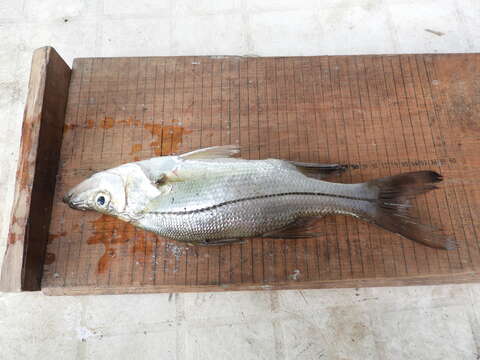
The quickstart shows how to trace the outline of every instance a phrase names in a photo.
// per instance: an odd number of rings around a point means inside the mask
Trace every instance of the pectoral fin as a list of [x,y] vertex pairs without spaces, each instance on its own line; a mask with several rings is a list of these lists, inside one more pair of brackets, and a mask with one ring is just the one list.
[[331,176],[339,175],[346,170],[346,166],[338,164],[330,164],[310,163],[290,161],[291,164],[293,165],[301,172],[306,176],[313,177],[313,178],[322,179]]
[[197,159],[198,160],[205,159],[226,158],[234,156],[240,152],[239,145],[224,145],[222,146],[216,146],[205,148],[200,149],[180,155],[180,158],[187,160]]
[[146,204],[142,211],[144,213],[154,213],[156,212],[170,202],[171,202],[171,197],[168,196],[172,189],[172,185],[168,184],[157,188],[160,190],[160,195],[153,198],[147,203]]

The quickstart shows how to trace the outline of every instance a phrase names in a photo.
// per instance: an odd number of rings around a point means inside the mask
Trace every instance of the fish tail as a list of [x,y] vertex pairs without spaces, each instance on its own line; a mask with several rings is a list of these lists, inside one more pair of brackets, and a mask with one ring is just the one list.
[[456,243],[454,239],[445,235],[438,229],[432,226],[423,224],[417,219],[408,214],[411,205],[410,200],[416,196],[437,189],[436,183],[442,182],[442,176],[434,171],[416,171],[373,180],[364,184],[365,186],[376,195],[376,200],[367,207],[359,216],[364,219],[392,232],[399,234],[409,239],[419,242],[431,247],[450,250],[456,248]]

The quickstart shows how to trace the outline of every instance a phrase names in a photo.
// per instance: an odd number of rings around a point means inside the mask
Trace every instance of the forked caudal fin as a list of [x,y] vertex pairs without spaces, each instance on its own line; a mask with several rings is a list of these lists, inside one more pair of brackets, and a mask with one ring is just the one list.
[[377,191],[377,200],[375,206],[371,207],[367,212],[366,220],[372,222],[381,227],[410,239],[424,244],[431,247],[450,250],[456,248],[456,244],[454,239],[447,236],[435,227],[419,223],[417,219],[407,214],[410,207],[410,200],[416,196],[438,188],[434,184],[442,181],[442,176],[436,172],[430,171],[416,171],[373,180],[367,183],[368,187]]

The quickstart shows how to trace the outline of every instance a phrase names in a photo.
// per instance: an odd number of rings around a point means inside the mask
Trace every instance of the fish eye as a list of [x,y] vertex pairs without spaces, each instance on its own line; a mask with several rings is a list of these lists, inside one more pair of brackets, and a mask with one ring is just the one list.
[[95,201],[96,205],[103,208],[104,206],[105,208],[108,204],[109,198],[106,194],[102,193],[101,193],[96,196]]

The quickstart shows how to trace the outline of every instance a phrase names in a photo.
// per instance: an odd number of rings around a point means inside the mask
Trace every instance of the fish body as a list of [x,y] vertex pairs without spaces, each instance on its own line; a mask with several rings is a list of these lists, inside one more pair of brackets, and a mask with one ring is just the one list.
[[344,214],[367,220],[409,238],[440,248],[452,248],[452,241],[431,227],[414,222],[405,214],[411,197],[434,188],[432,184],[441,180],[441,176],[433,172],[417,172],[356,184],[344,184],[321,180],[330,174],[343,168],[338,165],[306,164],[277,159],[247,160],[231,157],[239,151],[234,145],[202,149],[178,156],[165,156],[127,164],[95,174],[70,191],[65,197],[65,201],[73,208],[84,210],[94,210],[117,217],[138,227],[178,241],[200,244],[218,244],[255,236],[286,237],[300,236],[288,232],[289,228],[297,227],[306,219],[332,214]]

